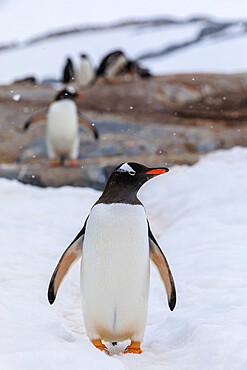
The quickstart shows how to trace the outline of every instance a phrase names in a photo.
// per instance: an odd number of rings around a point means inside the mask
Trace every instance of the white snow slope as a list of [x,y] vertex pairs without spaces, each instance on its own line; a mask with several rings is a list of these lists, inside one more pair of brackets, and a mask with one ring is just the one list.
[[62,252],[82,226],[92,204],[101,194],[91,189],[66,187],[58,189],[42,189],[3,179],[0,180],[1,206],[0,290],[1,294],[0,307],[0,368],[6,370],[29,370],[135,369],[192,369],[242,370],[247,368],[247,278],[247,214],[246,210],[247,200],[247,149],[235,148],[228,151],[221,151],[208,155],[192,167],[184,166],[172,168],[170,172],[151,181],[141,191],[140,196],[146,207],[151,226],[169,262],[176,282],[178,301],[174,312],[168,310],[164,289],[156,271],[152,270],[148,320],[142,355],[128,355],[116,354],[110,357],[93,347],[86,335],[82,316],[79,289],[79,262],[71,271],[61,287],[54,305],[50,306],[46,297],[48,283],[52,272]]
[[23,40],[28,37],[50,30],[55,29],[66,28],[74,24],[91,24],[109,22],[132,18],[152,17],[164,15],[171,16],[186,17],[192,15],[203,15],[231,19],[229,20],[246,18],[247,10],[247,4],[245,0],[206,0],[202,1],[194,0],[178,0],[174,1],[166,0],[156,0],[152,2],[140,0],[96,0],[84,2],[86,0],[74,0],[70,2],[66,0],[0,0],[0,21],[1,27],[0,42]]
[[[153,74],[210,72],[227,73],[236,73],[246,71],[247,50],[246,46],[247,34],[243,31],[242,36],[237,35],[240,29],[244,29],[241,19],[245,20],[247,12],[247,2],[243,0],[210,0],[200,1],[194,0],[182,1],[157,0],[152,2],[140,0],[113,0],[95,0],[87,3],[81,0],[74,0],[70,3],[66,0],[0,0],[0,46],[9,42],[24,41],[47,32],[52,32],[72,28],[77,26],[104,25],[118,21],[159,17],[182,17],[185,21],[186,17],[202,15],[223,21],[230,20],[240,20],[239,24],[229,30],[231,38],[226,37],[207,39],[200,43],[159,58],[147,59],[143,60],[142,66],[149,68]],[[138,28],[134,26],[122,29],[109,30],[81,33],[53,39],[44,40],[39,43],[10,50],[0,51],[0,84],[9,83],[16,79],[33,75],[40,80],[47,78],[61,78],[63,68],[67,57],[71,57],[78,68],[80,54],[85,53],[89,55],[94,66],[98,66],[102,57],[112,50],[123,49],[129,58],[134,59],[147,52],[159,50],[177,43],[183,43],[195,38],[200,32],[202,24],[192,23],[181,25],[171,25],[153,28],[149,27]]]

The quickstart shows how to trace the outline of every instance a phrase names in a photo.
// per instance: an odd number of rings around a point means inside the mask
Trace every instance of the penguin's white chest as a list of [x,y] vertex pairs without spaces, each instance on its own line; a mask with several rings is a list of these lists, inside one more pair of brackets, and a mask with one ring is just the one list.
[[71,150],[72,147],[78,139],[78,120],[77,109],[76,104],[72,101],[68,99],[65,99],[60,101],[55,102],[50,105],[47,116],[47,139],[49,143],[57,154],[64,155],[68,154]]
[[85,87],[91,83],[95,77],[95,73],[90,62],[86,59],[83,59],[81,62],[78,73],[78,78],[80,86]]
[[116,77],[123,67],[127,64],[128,61],[122,54],[116,61],[109,66],[107,67],[106,72],[105,74],[107,78],[109,78]]
[[84,242],[81,275],[84,320],[87,332],[90,339],[100,338],[107,341],[122,341],[129,338],[136,341],[142,341],[146,325],[149,285],[149,251],[147,222],[144,207],[140,205],[114,204],[97,204],[91,211],[87,224]]

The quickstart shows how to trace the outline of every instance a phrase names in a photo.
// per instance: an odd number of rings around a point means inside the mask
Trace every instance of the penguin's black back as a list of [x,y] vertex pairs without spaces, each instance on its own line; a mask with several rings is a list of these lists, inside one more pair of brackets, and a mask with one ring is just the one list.
[[134,61],[129,61],[125,67],[125,71],[123,72],[131,72],[141,77],[142,78],[147,78],[152,77],[152,75],[149,70],[140,66],[138,62]]
[[73,80],[74,80],[75,75],[74,70],[73,64],[71,59],[69,58],[67,58],[67,60],[66,64],[64,68],[63,75],[63,83],[68,83]]
[[98,68],[97,72],[97,76],[103,76],[107,67],[108,66],[116,60],[119,56],[124,55],[122,51],[121,50],[117,50],[117,51],[112,52],[106,55],[102,60],[99,67]]

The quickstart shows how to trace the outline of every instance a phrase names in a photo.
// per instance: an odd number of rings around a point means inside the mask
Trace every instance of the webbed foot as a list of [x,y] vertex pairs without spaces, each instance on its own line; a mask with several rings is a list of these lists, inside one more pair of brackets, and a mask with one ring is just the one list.
[[51,159],[50,161],[50,165],[54,167],[55,166],[59,166],[60,165],[60,161],[56,159]]
[[142,352],[141,347],[141,343],[139,342],[131,341],[131,344],[130,345],[126,347],[125,351],[123,353],[127,354],[128,353],[141,354]]
[[95,339],[97,340],[91,340],[92,344],[97,348],[102,351],[105,351],[108,355],[109,353],[109,352],[107,348],[102,342],[100,339]]
[[79,166],[79,162],[75,159],[70,159],[69,162],[69,166],[74,167],[78,167]]

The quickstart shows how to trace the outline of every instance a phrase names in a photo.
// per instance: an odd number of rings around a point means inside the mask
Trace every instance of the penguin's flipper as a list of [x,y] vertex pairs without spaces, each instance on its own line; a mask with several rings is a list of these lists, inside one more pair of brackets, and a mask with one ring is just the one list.
[[24,124],[23,129],[26,130],[30,127],[31,124],[37,123],[42,121],[46,121],[47,117],[46,113],[42,112],[40,113],[38,113],[30,117]]
[[99,138],[99,134],[96,128],[95,127],[94,122],[93,124],[90,120],[80,113],[79,120],[79,124],[83,126],[89,130],[94,136],[95,139],[97,140]]
[[169,266],[167,261],[163,253],[151,231],[149,224],[148,223],[149,243],[149,247],[150,257],[153,262],[156,266],[159,272],[160,276],[164,283],[167,294],[169,307],[171,311],[175,308],[176,302],[176,292],[174,280]]
[[56,298],[57,292],[62,281],[74,263],[81,257],[82,253],[83,243],[87,219],[82,229],[68,247],[63,254],[60,259],[51,277],[48,289],[48,299],[51,305],[53,304]]

